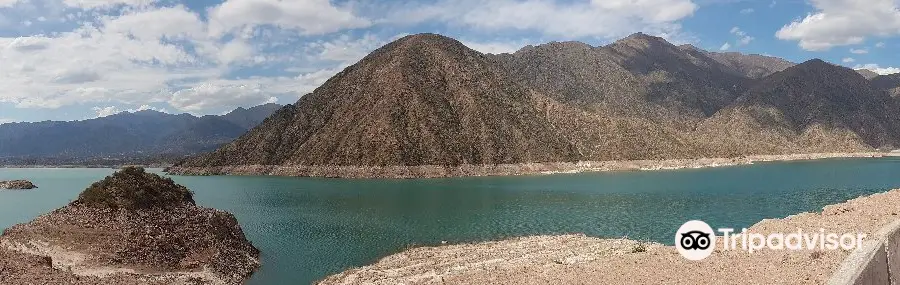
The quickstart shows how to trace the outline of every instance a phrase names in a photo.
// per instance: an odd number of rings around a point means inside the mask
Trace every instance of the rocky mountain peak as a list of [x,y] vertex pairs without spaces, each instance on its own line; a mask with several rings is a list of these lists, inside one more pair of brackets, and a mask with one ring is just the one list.
[[688,51],[695,51],[702,52],[702,49],[698,48],[695,46],[691,44],[684,44],[678,46],[680,49]]
[[856,71],[860,74],[867,79],[871,80],[879,76],[879,74],[875,72],[868,69],[857,69]]
[[670,43],[663,38],[649,35],[639,32],[617,41],[609,46],[624,46],[636,49],[645,49],[663,46],[670,47],[676,47]]
[[430,53],[439,52],[457,52],[472,51],[462,43],[452,38],[437,34],[429,33],[423,33],[421,34],[409,35],[401,38],[385,46],[374,53],[380,55],[395,55],[399,53],[420,52]]
[[80,194],[78,198],[74,203],[90,207],[134,210],[138,209],[159,208],[170,208],[188,205],[195,205],[192,194],[186,187],[176,184],[171,179],[147,172],[141,167],[125,167],[112,175],[93,184]]
[[788,68],[777,74],[779,76],[793,78],[797,80],[811,80],[820,82],[823,84],[833,84],[839,81],[852,82],[855,84],[867,85],[866,80],[863,76],[851,69],[829,63],[820,59],[812,59]]
[[823,68],[836,67],[836,65],[831,64],[823,60],[818,58],[814,58],[806,61],[796,66],[799,68]]
[[[798,65],[782,59],[766,56],[708,52],[689,46],[675,46],[662,38],[639,33],[599,48],[576,42],[558,42],[526,47],[513,54],[483,55],[452,39],[434,34],[410,35],[386,45],[334,77],[290,108],[286,107],[247,134],[216,151],[188,159],[169,169],[171,173],[193,174],[252,173],[337,177],[435,177],[459,175],[457,170],[490,165],[589,160],[661,159],[860,150],[890,144],[899,145],[900,123],[893,99],[873,90],[868,81],[851,70],[815,60]],[[772,143],[755,146],[760,137]],[[775,117],[757,110],[774,110]]]
[[590,52],[594,47],[586,43],[575,41],[566,41],[562,42],[550,42],[545,44],[525,46],[511,55],[518,56],[528,56],[538,54],[565,54],[569,55],[574,54],[580,54]]
[[[402,74],[415,74],[429,68],[438,67],[446,69],[446,65],[453,65],[459,62],[484,57],[484,55],[467,47],[457,40],[437,34],[425,33],[406,36],[396,40],[376,50],[365,57],[359,62],[347,68],[332,79],[341,78],[354,74],[369,73],[375,71],[382,74],[381,80],[387,80],[387,74],[394,76]],[[331,82],[326,82],[322,87],[328,88]]]

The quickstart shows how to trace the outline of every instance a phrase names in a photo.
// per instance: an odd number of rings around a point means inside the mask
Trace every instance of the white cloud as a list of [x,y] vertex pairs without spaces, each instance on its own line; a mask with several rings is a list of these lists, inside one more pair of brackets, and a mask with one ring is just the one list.
[[755,9],[751,8],[745,8],[747,9],[742,9],[740,12],[740,14],[750,14],[755,12]]
[[868,49],[864,48],[859,48],[861,49],[850,49],[850,53],[855,54],[867,54],[869,53]]
[[836,46],[853,45],[863,43],[866,38],[873,36],[891,36],[900,34],[900,10],[897,6],[897,2],[893,0],[812,0],[808,2],[815,8],[816,12],[782,27],[776,34],[779,39],[786,40],[798,41],[800,47],[806,50],[815,51],[827,50]]
[[773,8],[777,5],[777,1],[775,0],[774,0],[769,4],[769,8]]
[[[12,33],[21,37],[0,36],[0,104],[24,108],[54,108],[85,104],[96,109],[72,116],[83,117],[160,107],[202,115],[278,100],[293,100],[312,91],[342,69],[392,39],[386,34],[407,30],[405,24],[445,25],[447,29],[470,40],[462,40],[466,45],[482,52],[492,53],[513,52],[532,42],[498,39],[485,36],[490,33],[525,32],[538,41],[557,38],[601,40],[618,38],[637,31],[662,36],[677,44],[692,36],[681,31],[680,21],[699,9],[693,0],[443,0],[408,2],[307,0],[228,0],[210,7],[187,7],[176,1],[140,0],[0,0],[0,7],[11,9],[6,24],[15,25],[28,21],[32,26]],[[745,44],[744,35],[728,45]],[[374,26],[380,29],[359,31]],[[397,8],[378,10],[371,7]]]
[[172,85],[185,85],[189,82],[200,82],[218,78],[227,72],[232,65],[243,62],[256,62],[264,59],[253,46],[238,36],[225,41],[209,34],[207,25],[194,13],[177,4],[172,7],[130,9],[118,16],[97,16],[96,23],[87,23],[69,32],[13,38],[0,38],[0,79],[6,92],[0,92],[0,103],[11,103],[20,108],[53,108],[80,103],[107,102],[135,105],[168,102],[178,89]]
[[849,58],[843,58],[842,61],[844,63],[852,63],[856,61],[854,58],[853,58],[847,57]]
[[0,38],[0,59],[4,64],[0,65],[0,80],[3,84],[6,92],[0,93],[0,102],[10,102],[22,107],[56,108],[65,105],[84,102],[113,101],[129,102],[140,101],[144,103],[159,101],[154,92],[165,88],[168,80],[209,74],[210,70],[188,69],[175,71],[170,68],[181,66],[190,66],[197,59],[178,46],[154,40],[142,40],[121,34],[107,33],[101,28],[85,26],[74,31],[51,36],[36,36],[16,38]]
[[878,48],[883,48],[887,45],[883,42],[879,42],[875,44],[875,47]]
[[214,112],[221,108],[232,109],[239,106],[251,106],[277,102],[277,98],[270,95],[263,91],[259,84],[248,84],[222,85],[214,83],[203,83],[196,86],[174,92],[172,97],[167,103],[180,110],[191,112]]
[[290,1],[268,0],[229,0],[209,10],[209,23],[214,34],[220,34],[234,31],[246,27],[254,27],[262,25],[272,25],[287,29],[293,29],[305,35],[316,35],[329,33],[347,29],[368,27],[372,24],[369,20],[356,15],[348,8],[335,5],[327,0],[296,0]]
[[101,107],[97,106],[99,107],[93,107],[92,109],[96,114],[95,118],[104,117],[120,113],[121,112],[118,108],[114,106]]
[[678,21],[693,14],[698,6],[690,0],[603,0],[564,2],[549,0],[501,0],[487,1],[465,0],[440,0],[435,3],[423,4],[414,4],[408,3],[398,6],[384,6],[377,8],[394,12],[380,21],[387,23],[399,23],[444,22],[449,24],[468,27],[478,31],[534,31],[544,35],[570,38],[591,37],[616,38],[639,31],[657,35],[678,33],[680,29]]
[[881,67],[877,64],[866,64],[864,65],[857,65],[852,69],[867,69],[872,71],[881,75],[886,75],[891,74],[900,73],[900,68],[894,67]]
[[96,106],[91,109],[95,112],[94,118],[106,117],[112,115],[118,114],[124,112],[134,113],[140,111],[151,110],[161,112],[167,112],[166,108],[158,108],[150,106],[145,104],[140,106],[137,108],[122,110],[115,106],[110,106],[102,107]]
[[[734,46],[737,47],[743,46],[748,44],[754,40],[755,38],[749,35],[738,27],[734,27],[730,29],[729,33],[730,33],[737,37],[737,38],[736,42]],[[730,44],[728,44],[727,48],[731,48],[733,46]],[[723,46],[724,49],[727,46]]]
[[112,17],[108,16],[104,17],[102,25],[105,33],[112,33],[129,35],[141,40],[157,40],[162,38],[175,39],[195,39],[204,38],[206,33],[205,28],[205,24],[200,20],[198,15],[187,10],[184,6],[179,5],[174,7],[167,7],[132,13],[117,17]]
[[290,84],[285,84],[279,87],[284,88],[281,92],[294,92],[300,95],[304,95],[313,91],[324,83],[343,68],[326,69],[299,75],[295,78],[289,80]]
[[500,54],[503,53],[513,53],[517,51],[528,44],[521,42],[503,42],[499,41],[495,42],[487,42],[471,41],[463,40],[462,43],[468,47],[482,53]]
[[247,43],[241,40],[233,40],[230,42],[223,45],[217,54],[219,62],[226,64],[241,61],[252,59],[252,58],[255,53],[254,48]]
[[739,37],[747,37],[747,36],[746,32],[742,30],[738,27],[733,27],[729,32]]
[[63,0],[62,2],[69,7],[73,7],[85,9],[100,9],[111,8],[117,6],[147,6],[157,1],[154,0]]
[[375,49],[387,43],[388,42],[372,34],[367,34],[355,39],[345,33],[332,40],[313,42],[307,46],[313,50],[318,50],[316,57],[322,60],[336,61],[341,63],[348,64],[356,62]]
[[721,46],[719,50],[724,51],[729,50],[731,48],[731,44],[726,42],[727,43],[725,43]]
[[[29,109],[54,109],[66,106],[88,104],[95,107],[86,113],[66,115],[74,119],[150,109],[166,111],[155,106],[202,115],[281,100],[293,100],[315,89],[339,71],[392,39],[369,33],[359,36],[352,31],[342,35],[333,32],[372,25],[370,21],[354,13],[349,4],[335,4],[327,0],[230,0],[208,9],[208,18],[179,4],[154,0],[63,0],[55,3],[62,12],[54,14],[44,10],[39,14],[11,18],[10,24],[30,21],[33,28],[50,28],[47,32],[16,37],[0,36],[0,104]],[[13,5],[10,11],[21,12],[27,0],[0,0],[0,6]],[[323,37],[311,37],[320,34],[330,34]]]

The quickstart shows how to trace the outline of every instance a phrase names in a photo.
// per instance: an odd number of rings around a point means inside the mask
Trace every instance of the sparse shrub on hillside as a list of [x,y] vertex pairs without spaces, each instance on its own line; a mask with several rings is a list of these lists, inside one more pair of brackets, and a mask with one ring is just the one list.
[[194,205],[193,193],[185,187],[177,184],[169,178],[165,178],[158,175],[146,172],[142,167],[125,167],[119,171],[92,185],[82,192],[74,203],[94,207],[118,209],[128,209],[167,208],[187,204]]

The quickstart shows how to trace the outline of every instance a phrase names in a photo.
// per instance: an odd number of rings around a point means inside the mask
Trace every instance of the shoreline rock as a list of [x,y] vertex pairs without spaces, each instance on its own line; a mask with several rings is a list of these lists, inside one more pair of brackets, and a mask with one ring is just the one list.
[[[722,237],[717,238],[716,249],[711,256],[699,262],[686,260],[672,246],[621,239],[605,239],[576,234],[557,236],[534,236],[487,242],[414,248],[383,258],[369,265],[351,269],[326,277],[318,283],[323,285],[346,284],[628,284],[825,284],[851,251],[840,250],[776,250],[764,249],[751,253],[740,250],[722,250]],[[798,214],[779,219],[765,219],[748,228],[750,232],[763,234],[776,233],[794,233],[800,229],[806,233],[815,233],[823,229],[827,233],[862,233],[867,235],[866,240],[873,239],[881,228],[900,219],[900,188],[887,192],[864,196],[841,203],[823,207],[822,212]]]
[[203,167],[191,167],[173,166],[163,170],[168,173],[174,175],[200,176],[221,175],[259,175],[364,179],[376,178],[399,179],[490,176],[545,175],[549,174],[618,171],[649,171],[719,167],[745,165],[760,162],[807,160],[835,158],[870,158],[891,156],[886,153],[876,152],[862,152],[858,153],[825,153],[774,155],[759,155],[730,158],[710,158],[688,159],[653,160],[608,161],[555,162],[488,165],[464,165],[451,167],[435,165],[409,166],[293,166],[271,165],[250,165]]
[[[66,206],[39,217],[30,222],[5,229],[0,237],[0,251],[13,251],[7,255],[25,254],[49,259],[51,269],[59,271],[52,283],[63,283],[73,275],[76,279],[82,277],[97,281],[88,284],[101,284],[114,280],[124,280],[126,284],[242,284],[259,266],[259,251],[248,241],[234,216],[226,212],[197,206],[190,191],[183,186],[175,184],[171,179],[145,172],[143,168],[127,167],[103,180],[95,183],[79,195],[78,199]],[[10,260],[0,266],[9,267],[28,275],[34,273],[26,266]],[[15,280],[28,280],[24,277],[0,275],[0,284],[19,284]]]
[[39,188],[31,182],[26,180],[11,180],[9,181],[0,181],[0,189],[17,190],[26,190]]

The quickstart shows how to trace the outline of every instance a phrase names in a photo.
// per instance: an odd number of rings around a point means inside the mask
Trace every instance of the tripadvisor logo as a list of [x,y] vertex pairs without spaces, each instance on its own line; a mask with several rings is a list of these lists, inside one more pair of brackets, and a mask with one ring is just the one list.
[[[751,233],[745,228],[737,234],[733,228],[719,228],[717,232],[721,233],[722,243],[722,250],[742,250],[752,253],[766,248],[772,250],[835,250],[840,249],[851,251],[862,245],[865,234],[859,233],[853,234],[847,233],[843,234],[827,233],[824,228],[816,232],[805,232],[801,229],[791,233],[772,233],[765,235],[758,233]],[[683,224],[677,231],[675,237],[675,245],[679,253],[687,259],[696,261],[704,259],[711,255],[717,245],[716,241],[717,237],[711,226],[701,220],[692,220]]]
[[712,228],[705,222],[698,220],[691,220],[681,226],[676,233],[675,240],[676,248],[681,255],[687,259],[692,260],[702,260],[709,256],[714,250],[716,237]]

